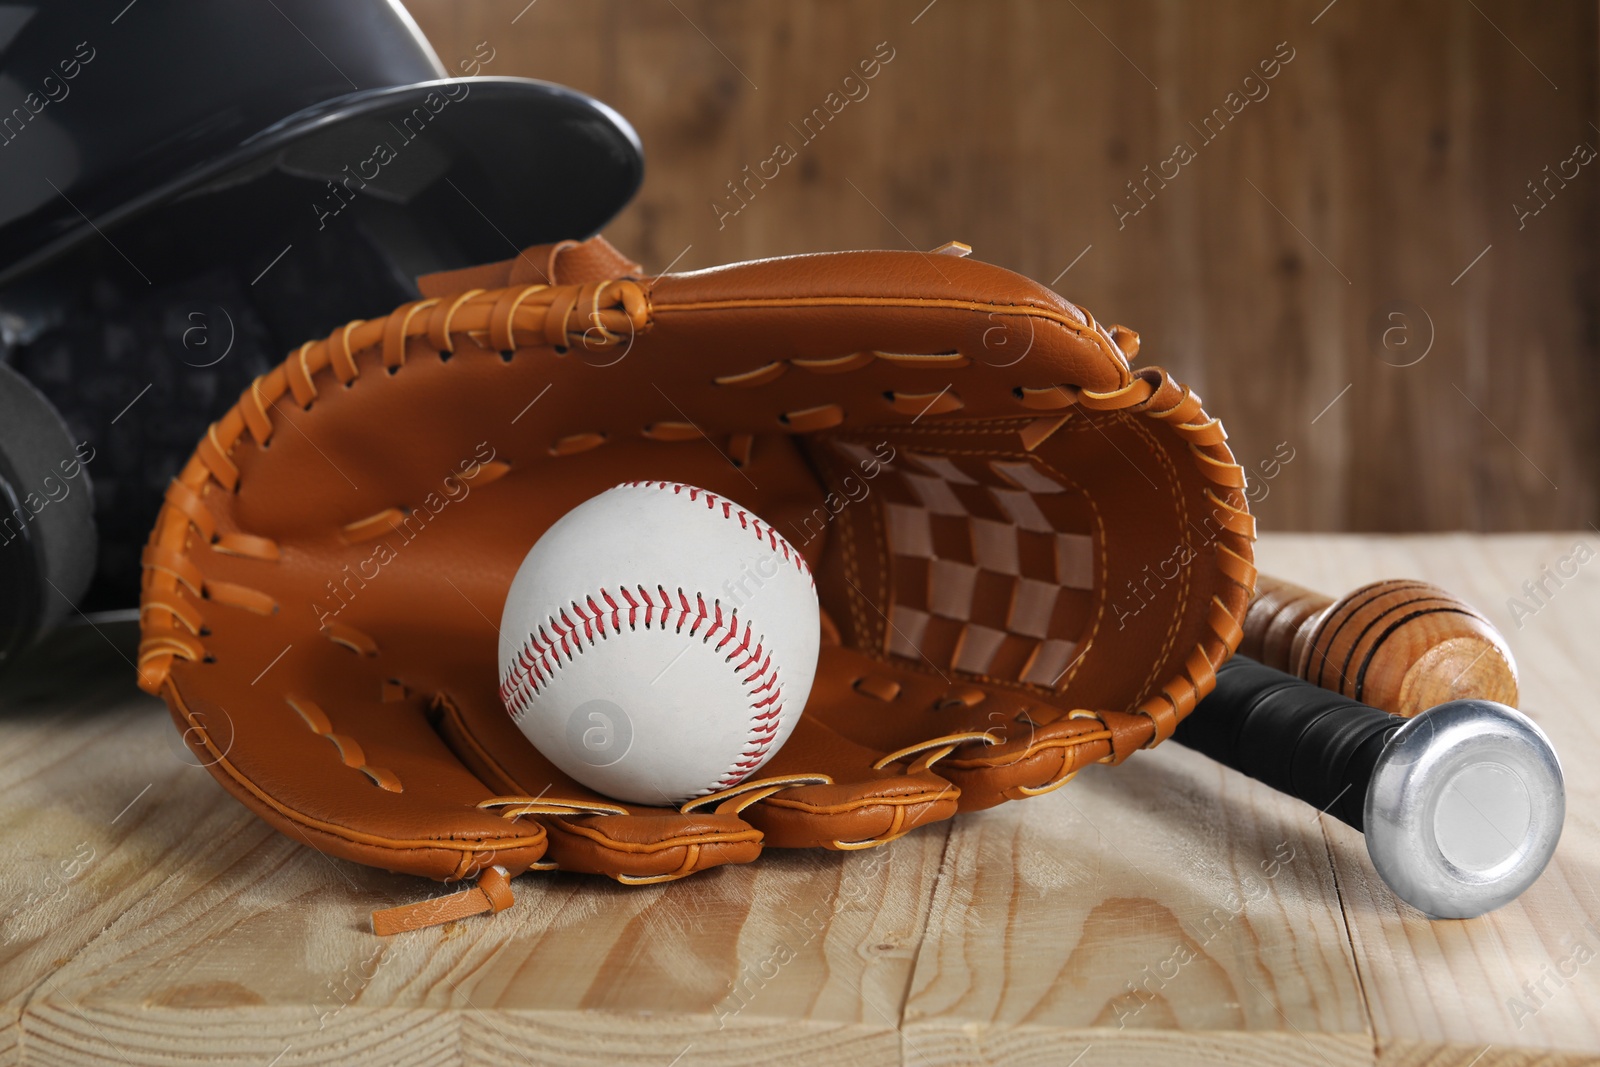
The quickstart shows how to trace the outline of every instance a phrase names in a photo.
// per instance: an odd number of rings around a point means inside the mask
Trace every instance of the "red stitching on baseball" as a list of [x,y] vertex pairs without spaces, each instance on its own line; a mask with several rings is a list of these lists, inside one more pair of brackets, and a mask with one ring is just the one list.
[[[804,575],[814,588],[814,579],[802,555],[796,550],[792,550],[787,541],[771,526],[763,527],[762,521],[741,509],[735,512],[742,529],[753,530],[758,540],[767,544],[772,550],[781,552],[784,560],[793,562],[797,570]],[[671,491],[676,495],[686,494],[692,502],[704,497],[708,510],[715,512],[720,504],[724,518],[732,518],[736,505],[707,490],[677,482],[640,480],[621,483],[615,488],[651,488]]]
[[[617,591],[626,609],[605,588],[570,602],[540,624],[517,652],[500,685],[499,694],[513,721],[521,717],[539,692],[552,682],[563,661],[572,662],[586,647],[628,628],[636,630],[639,604],[625,586]],[[751,702],[751,723],[741,757],[717,782],[696,795],[703,795],[736,785],[764,760],[781,725],[782,689],[770,654],[747,620],[739,644],[724,656],[745,687]],[[687,622],[690,635],[719,652],[741,636],[737,608],[724,615],[718,599],[709,606],[698,591],[693,606],[681,588],[677,607],[663,586],[657,586],[662,598],[658,627],[681,634]],[[648,590],[642,585],[636,587],[645,609],[644,627],[651,628],[656,607]],[[711,638],[726,627],[727,632],[714,646]],[[735,658],[748,652],[744,659],[735,665]],[[752,664],[760,665],[746,676]],[[608,606],[601,609],[596,597]]]

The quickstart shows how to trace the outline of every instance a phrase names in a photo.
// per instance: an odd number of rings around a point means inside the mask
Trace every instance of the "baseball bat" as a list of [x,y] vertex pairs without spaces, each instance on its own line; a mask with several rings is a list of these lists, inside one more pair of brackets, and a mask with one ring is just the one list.
[[1240,652],[1262,663],[1367,704],[1406,717],[1455,699],[1481,699],[1515,707],[1518,700],[1516,665],[1506,641],[1486,618],[1461,600],[1434,585],[1412,580],[1379,581],[1359,588],[1336,600],[1263,574],[1245,620]]
[[1565,813],[1564,780],[1558,759],[1545,734],[1530,719],[1504,704],[1478,699],[1455,699],[1403,719],[1237,654],[1218,670],[1215,690],[1178,727],[1174,739],[1232,768],[1306,802],[1362,831],[1375,869],[1396,895],[1433,918],[1473,918],[1518,897],[1544,871],[1559,838]]

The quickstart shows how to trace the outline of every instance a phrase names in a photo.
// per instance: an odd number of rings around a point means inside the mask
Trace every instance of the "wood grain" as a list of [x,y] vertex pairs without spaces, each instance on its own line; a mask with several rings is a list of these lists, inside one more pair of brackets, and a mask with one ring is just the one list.
[[1061,1063],[1092,1045],[1087,1062],[1147,1063],[1158,1057],[1220,1058],[1243,1063],[1369,1062],[1371,1042],[1317,814],[1268,791],[1247,789],[1235,774],[1174,745],[1129,776],[1102,768],[1042,800],[962,820],[953,828],[940,887],[906,1010],[906,1043],[936,1063]]
[[1524,708],[1550,735],[1568,771],[1568,822],[1551,869],[1520,901],[1476,921],[1430,922],[1397,902],[1371,871],[1359,833],[1173,744],[1137,755],[1125,768],[1093,768],[1056,793],[923,829],[877,852],[771,852],[749,867],[719,869],[676,884],[631,889],[575,875],[523,876],[509,911],[382,940],[365,931],[368,911],[444,891],[441,887],[331,859],[267,829],[184,757],[164,708],[132,687],[127,627],[68,630],[29,671],[0,687],[0,823],[0,1064],[536,1063],[569,1065],[702,1063],[1029,1064],[1281,1064],[1578,1064],[1599,1060],[1600,822],[1600,739],[1589,703],[1589,638],[1600,625],[1600,574],[1585,567],[1530,617],[1510,606],[1528,575],[1600,537],[1588,534],[1493,537],[1266,536],[1258,549],[1263,567],[1314,588],[1347,588],[1385,575],[1412,574],[1460,593],[1503,630],[1523,668]]
[[[850,0],[773,6],[712,0],[568,4],[519,0],[412,0],[409,6],[451,70],[483,41],[496,51],[484,72],[550,78],[601,97],[636,125],[648,156],[645,188],[607,232],[649,269],[701,267],[751,257],[858,247],[933,248],[953,238],[973,244],[977,256],[1050,283],[1107,322],[1125,322],[1144,335],[1142,362],[1166,366],[1205,395],[1257,482],[1255,509],[1268,529],[1376,530],[1581,528],[1600,519],[1600,428],[1588,399],[1600,383],[1595,291],[1600,170],[1587,165],[1521,224],[1513,207],[1582,141],[1600,148],[1596,45],[1600,24],[1594,0],[1525,5],[1509,0],[1223,2],[991,0]],[[794,130],[883,41],[895,57],[809,142]],[[782,140],[798,155],[727,220],[713,207]],[[1196,157],[1151,191],[1147,208],[1121,221],[1115,209],[1183,141]],[[1207,137],[1199,129],[1232,92],[1260,95]],[[1244,83],[1283,43],[1293,56],[1268,83]]]
[[[1519,628],[1510,600],[1522,598],[1521,584],[1580,543],[1596,547],[1600,538],[1588,533],[1476,539],[1431,537],[1332,539],[1309,536],[1267,538],[1259,557],[1264,566],[1312,587],[1341,587],[1394,574],[1415,574],[1448,588],[1485,613],[1507,637],[1521,669],[1522,709],[1549,734],[1567,775],[1567,822],[1555,858],[1543,878],[1517,902],[1480,920],[1431,923],[1397,902],[1373,874],[1357,834],[1333,819],[1324,819],[1356,959],[1381,1058],[1398,1063],[1481,1063],[1588,1063],[1596,1060],[1600,1026],[1594,1006],[1600,993],[1600,966],[1584,965],[1559,985],[1547,976],[1573,955],[1575,938],[1600,953],[1600,888],[1594,883],[1600,842],[1600,783],[1593,772],[1600,745],[1592,709],[1589,640],[1600,621],[1600,572],[1582,571]],[[1520,984],[1543,980],[1546,994],[1529,997]]]

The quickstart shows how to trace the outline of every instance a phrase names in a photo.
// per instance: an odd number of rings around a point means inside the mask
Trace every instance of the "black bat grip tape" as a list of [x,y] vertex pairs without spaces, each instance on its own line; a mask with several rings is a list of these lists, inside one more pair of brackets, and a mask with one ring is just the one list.
[[1234,656],[1218,670],[1216,687],[1175,730],[1175,739],[1223,764],[1308,803],[1361,830],[1365,800],[1374,765],[1393,733],[1406,721],[1241,656]]

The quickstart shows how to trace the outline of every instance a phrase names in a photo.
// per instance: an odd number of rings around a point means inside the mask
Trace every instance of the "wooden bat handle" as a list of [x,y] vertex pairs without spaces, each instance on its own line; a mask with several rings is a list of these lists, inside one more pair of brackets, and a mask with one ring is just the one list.
[[1379,581],[1357,589],[1337,600],[1262,574],[1245,622],[1239,653],[1354,700],[1408,717],[1451,700],[1474,697],[1516,707],[1518,695],[1516,667],[1508,644],[1491,623],[1467,604],[1436,586],[1412,580]]

